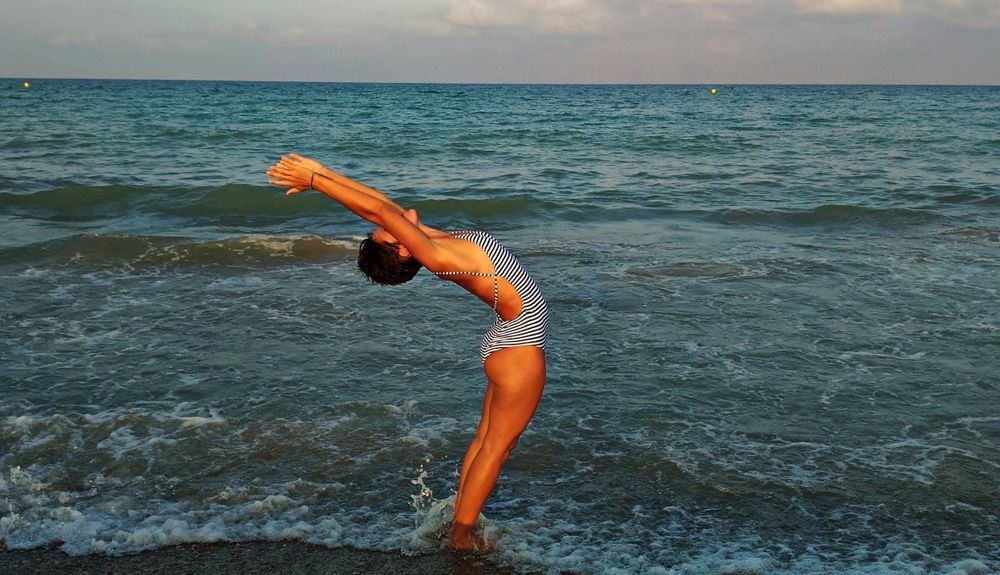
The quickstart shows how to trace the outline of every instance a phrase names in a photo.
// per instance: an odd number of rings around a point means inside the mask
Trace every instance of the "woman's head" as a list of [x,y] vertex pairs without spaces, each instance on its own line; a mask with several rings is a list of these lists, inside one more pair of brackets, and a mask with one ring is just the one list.
[[404,283],[413,278],[422,266],[407,250],[382,228],[378,228],[362,241],[359,248],[358,261],[358,269],[373,283],[384,285],[396,285]]
[[[403,245],[385,228],[378,226],[361,242],[358,258],[358,267],[372,283],[383,285],[396,285],[404,283],[413,278],[422,266],[412,255],[407,248]],[[403,217],[416,227],[422,226],[416,210],[412,209],[402,210]]]

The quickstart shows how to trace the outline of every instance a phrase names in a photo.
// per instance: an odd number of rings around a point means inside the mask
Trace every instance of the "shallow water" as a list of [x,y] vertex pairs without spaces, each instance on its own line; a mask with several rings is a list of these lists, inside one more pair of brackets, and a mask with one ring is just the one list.
[[987,87],[721,87],[715,97],[699,86],[491,86],[82,81],[0,81],[0,286],[5,304],[0,314],[0,537],[13,548],[60,542],[68,553],[122,552],[188,541],[285,538],[415,553],[438,546],[460,458],[475,428],[484,382],[477,350],[491,312],[457,287],[424,274],[398,289],[370,287],[355,270],[355,246],[368,227],[318,194],[287,197],[265,184],[264,169],[282,152],[299,151],[385,190],[437,228],[489,230],[515,252],[546,295],[552,314],[547,393],[483,513],[500,562],[535,571],[597,573],[988,573],[1000,567],[1000,333],[1000,154],[1000,89]]

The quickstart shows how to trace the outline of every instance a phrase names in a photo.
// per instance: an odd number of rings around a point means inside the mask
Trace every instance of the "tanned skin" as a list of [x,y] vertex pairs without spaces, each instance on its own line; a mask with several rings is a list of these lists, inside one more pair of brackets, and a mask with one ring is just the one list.
[[[541,398],[546,374],[544,350],[533,345],[501,349],[489,355],[483,366],[487,381],[481,418],[475,435],[464,457],[455,504],[455,513],[450,532],[450,545],[456,549],[488,552],[492,550],[484,539],[474,531],[474,525],[486,500],[496,484],[501,469],[533,415]],[[430,271],[436,273],[449,271],[495,273],[488,255],[476,244],[422,224],[415,210],[405,210],[381,192],[329,169],[315,161],[295,154],[288,154],[267,170],[270,184],[286,188],[286,196],[313,189],[324,194],[376,227],[371,238],[378,243],[395,247],[402,258],[413,257]],[[494,295],[492,278],[469,275],[447,275],[439,278],[456,283],[491,307]],[[507,321],[519,315],[522,304],[516,290],[505,278],[499,278],[498,315]]]

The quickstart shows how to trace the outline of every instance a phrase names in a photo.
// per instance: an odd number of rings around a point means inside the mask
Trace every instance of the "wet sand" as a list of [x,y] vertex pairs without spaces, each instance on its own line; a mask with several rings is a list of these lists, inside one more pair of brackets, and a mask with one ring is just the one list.
[[115,556],[97,554],[69,556],[54,546],[25,550],[9,550],[0,545],[0,575],[59,575],[63,574],[86,575],[257,575],[343,575],[382,574],[407,575],[447,574],[462,575],[515,575],[514,569],[495,565],[486,557],[444,551],[428,555],[406,556],[396,553],[344,548],[335,549],[299,542],[250,541],[235,543],[231,542],[183,544],[129,555]]

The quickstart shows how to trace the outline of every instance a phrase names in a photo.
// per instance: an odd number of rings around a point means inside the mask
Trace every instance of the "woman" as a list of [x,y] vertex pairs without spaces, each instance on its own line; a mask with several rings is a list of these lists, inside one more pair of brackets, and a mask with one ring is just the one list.
[[548,315],[545,303],[535,284],[512,255],[486,232],[444,232],[422,224],[414,210],[405,210],[378,191],[330,170],[313,160],[290,153],[267,171],[271,184],[287,188],[287,196],[311,189],[327,195],[376,227],[360,245],[359,267],[373,283],[394,285],[409,281],[422,266],[444,279],[457,284],[491,306],[496,315],[496,322],[483,339],[480,350],[488,383],[484,399],[482,416],[474,438],[466,453],[461,471],[450,538],[451,546],[460,549],[490,551],[485,540],[474,532],[474,524],[499,475],[500,470],[535,411],[542,393],[546,373],[544,349],[548,326]]

